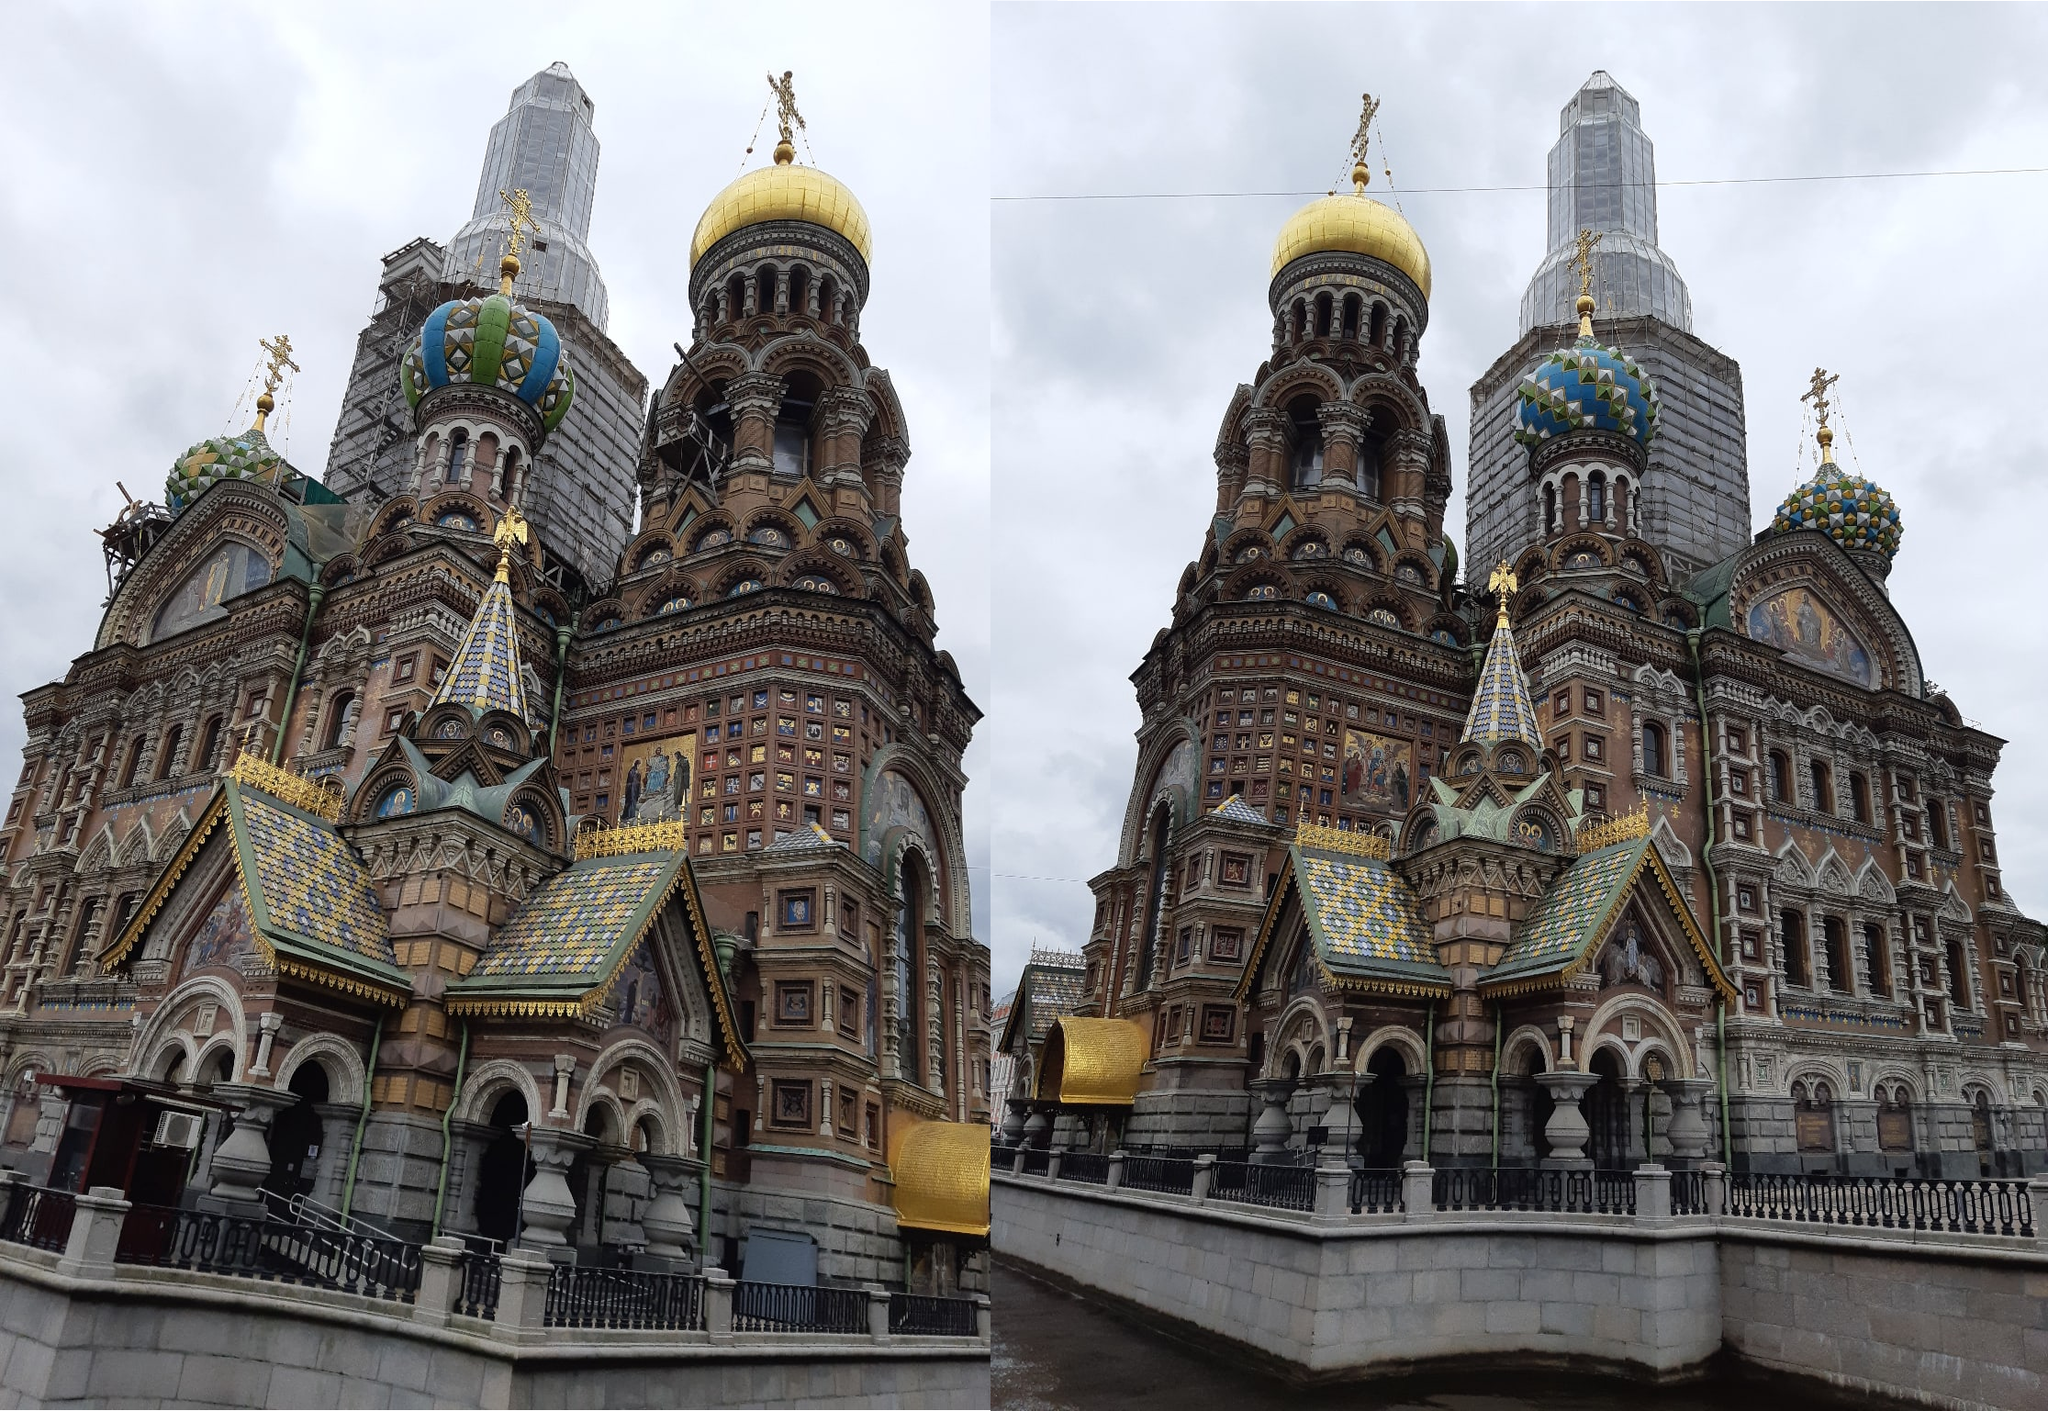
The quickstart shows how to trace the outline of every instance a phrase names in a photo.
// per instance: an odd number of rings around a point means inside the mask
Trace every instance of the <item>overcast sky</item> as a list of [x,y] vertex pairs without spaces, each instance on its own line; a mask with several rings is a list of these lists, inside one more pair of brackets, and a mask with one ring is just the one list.
[[[995,194],[1323,191],[1343,171],[1362,89],[1378,95],[1397,188],[1541,185],[1560,110],[1593,69],[1605,68],[1639,100],[1662,180],[2048,166],[2048,13],[2037,7],[1874,8],[1088,7],[1001,5],[993,17]],[[1135,766],[1136,708],[1128,678],[1160,627],[1214,502],[1212,445],[1232,387],[1254,375],[1271,339],[1266,294],[1272,238],[1300,198],[994,202],[994,664],[996,988],[1011,984],[1033,941],[1078,949],[1093,911],[1085,879],[1112,865]],[[2034,916],[2048,913],[2048,741],[2037,732],[2048,638],[2030,569],[2040,563],[2041,394],[2048,175],[1663,188],[1660,240],[1691,286],[1696,333],[1742,363],[1755,525],[1799,479],[1800,392],[1817,362],[1840,372],[1850,463],[1896,495],[1906,528],[1890,591],[1917,637],[1927,674],[2007,746],[1994,805],[2008,888]],[[1435,291],[1418,371],[1453,436],[1456,491],[1447,526],[1462,545],[1469,385],[1516,338],[1519,298],[1545,247],[1542,191],[1403,195],[1400,202],[1432,254]]]
[[[602,155],[590,243],[610,290],[610,335],[658,386],[688,334],[688,239],[705,204],[736,175],[767,98],[766,73],[792,69],[814,159],[856,191],[874,224],[873,288],[862,326],[869,354],[891,372],[908,415],[913,453],[902,498],[913,563],[930,578],[941,635],[981,707],[988,702],[988,16],[972,5],[895,6],[861,15],[835,6],[777,5],[772,22],[742,7],[497,4],[488,9],[360,3],[347,6],[68,4],[10,9],[8,80],[1,88],[0,325],[14,412],[0,426],[9,501],[0,541],[0,689],[12,695],[58,677],[92,642],[106,588],[96,531],[122,507],[117,480],[142,499],[161,499],[165,472],[184,447],[226,429],[258,358],[257,338],[288,331],[303,371],[271,434],[301,470],[322,471],[356,339],[372,306],[381,256],[420,234],[445,242],[469,218],[489,132],[517,84],[559,58],[593,98]],[[967,832],[979,934],[987,934],[988,751],[985,732],[968,755]],[[0,758],[16,758],[23,736],[19,709],[0,710]],[[775,137],[771,124],[752,161],[764,162]]]

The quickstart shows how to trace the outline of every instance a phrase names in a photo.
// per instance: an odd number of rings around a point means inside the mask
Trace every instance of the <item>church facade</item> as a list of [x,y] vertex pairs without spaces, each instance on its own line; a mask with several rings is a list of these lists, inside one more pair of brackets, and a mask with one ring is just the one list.
[[1758,1171],[2012,1175],[2048,1167],[2048,987],[2041,925],[2021,913],[2000,880],[1992,777],[2003,746],[1926,679],[1914,637],[1885,592],[1902,522],[1888,494],[1833,459],[1826,376],[1814,374],[1817,464],[1752,537],[1737,363],[1690,333],[1691,295],[1656,242],[1654,198],[1649,153],[1634,98],[1600,73],[1566,106],[1552,163],[1551,246],[1523,304],[1524,336],[1474,387],[1466,543],[1484,548],[1464,577],[1443,517],[1452,486],[1446,430],[1414,368],[1429,319],[1432,269],[1418,232],[1368,193],[1362,123],[1352,190],[1310,203],[1281,230],[1271,265],[1272,347],[1228,403],[1215,443],[1216,503],[1172,612],[1133,678],[1143,712],[1135,776],[1115,865],[1098,875],[1081,1002],[1047,1034],[1033,1085],[1014,1094],[1006,1130],[1206,1149],[1341,1150],[1352,1164],[1628,1166],[1720,1160]]
[[116,1093],[177,1115],[129,1141],[141,1200],[276,1204],[295,1199],[412,1240],[452,1232],[577,1258],[730,1269],[767,1282],[874,1281],[948,1293],[985,1279],[988,951],[972,934],[960,820],[963,755],[978,715],[937,635],[932,592],[910,561],[899,501],[911,445],[903,407],[858,335],[874,251],[866,213],[845,185],[793,159],[789,84],[777,154],[712,199],[689,250],[689,351],[644,407],[646,381],[602,335],[607,295],[585,244],[597,161],[588,97],[559,64],[522,85],[492,138],[476,217],[447,249],[417,240],[386,260],[386,296],[364,335],[326,484],[294,469],[263,435],[289,344],[278,340],[255,426],[180,456],[160,506],[134,506],[106,535],[113,589],[97,640],[62,679],[27,694],[28,747],[0,836],[6,1161],[52,1182],[98,1180]]

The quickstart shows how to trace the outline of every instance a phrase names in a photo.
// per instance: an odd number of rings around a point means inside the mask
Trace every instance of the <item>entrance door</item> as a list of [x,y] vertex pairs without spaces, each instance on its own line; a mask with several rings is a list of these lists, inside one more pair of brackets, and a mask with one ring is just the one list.
[[309,1061],[297,1067],[288,1086],[299,1100],[278,1115],[270,1132],[271,1171],[262,1186],[287,1199],[312,1192],[322,1140],[322,1122],[313,1104],[327,1102],[331,1087],[325,1070],[321,1063]]
[[510,1241],[518,1235],[520,1201],[530,1169],[524,1141],[515,1128],[529,1120],[524,1096],[515,1090],[500,1098],[491,1113],[490,1124],[494,1131],[478,1165],[475,1205],[477,1233],[498,1241]]
[[1365,1070],[1374,1076],[1358,1095],[1355,1108],[1360,1122],[1359,1149],[1363,1166],[1369,1169],[1399,1168],[1405,1158],[1409,1121],[1405,1062],[1397,1049],[1384,1045],[1373,1054]]

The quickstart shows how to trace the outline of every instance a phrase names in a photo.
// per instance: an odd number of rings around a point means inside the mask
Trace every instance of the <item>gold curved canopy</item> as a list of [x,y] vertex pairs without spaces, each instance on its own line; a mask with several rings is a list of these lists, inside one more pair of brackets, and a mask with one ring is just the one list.
[[1357,191],[1324,196],[1302,207],[1287,221],[1276,240],[1270,274],[1275,276],[1292,260],[1308,254],[1329,251],[1348,252],[1380,259],[1411,277],[1427,300],[1431,292],[1431,268],[1428,253],[1413,227],[1397,211]]
[[990,1131],[985,1124],[930,1121],[915,1125],[899,1137],[891,1163],[895,1181],[894,1197],[899,1226],[986,1238],[990,1228]]
[[690,257],[692,267],[719,239],[747,226],[777,220],[801,220],[834,231],[855,247],[863,261],[872,261],[872,234],[868,216],[849,188],[822,170],[789,162],[758,168],[741,175],[714,197],[701,217],[692,239]]
[[1137,1092],[1148,1049],[1144,1030],[1129,1020],[1065,1017],[1055,1020],[1043,1042],[1037,1076],[1037,1098],[1058,1100],[1061,1104],[1131,1106]]

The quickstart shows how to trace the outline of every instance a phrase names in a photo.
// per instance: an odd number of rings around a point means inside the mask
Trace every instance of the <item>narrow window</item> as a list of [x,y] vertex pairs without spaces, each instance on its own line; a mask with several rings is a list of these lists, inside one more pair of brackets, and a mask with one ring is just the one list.
[[1809,969],[1805,943],[1805,928],[1803,915],[1795,909],[1788,908],[1781,911],[1780,926],[1786,976],[1789,983],[1803,988],[1809,985]]
[[1657,722],[1646,721],[1642,728],[1643,766],[1646,774],[1659,778],[1668,777],[1668,767],[1665,728]]
[[1850,783],[1852,811],[1855,822],[1868,825],[1871,821],[1870,792],[1867,778],[1862,773],[1852,773]]
[[1588,500],[1587,523],[1592,524],[1600,524],[1606,521],[1606,479],[1603,472],[1594,471],[1588,479]]
[[1810,762],[1810,772],[1813,795],[1813,806],[1817,812],[1834,813],[1833,797],[1829,768],[1825,761],[1815,760]]
[[448,483],[457,484],[464,482],[466,469],[465,461],[468,444],[468,433],[459,428],[452,432],[449,441],[449,455],[443,479]]
[[1786,804],[1793,803],[1790,763],[1788,756],[1781,751],[1771,751],[1769,758],[1773,801]]
[[1887,938],[1883,926],[1868,922],[1863,929],[1866,964],[1872,994],[1888,998],[1892,995]]

